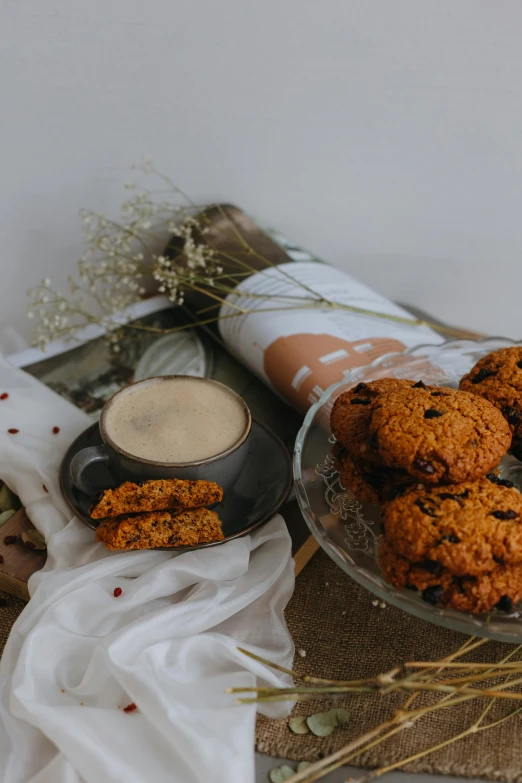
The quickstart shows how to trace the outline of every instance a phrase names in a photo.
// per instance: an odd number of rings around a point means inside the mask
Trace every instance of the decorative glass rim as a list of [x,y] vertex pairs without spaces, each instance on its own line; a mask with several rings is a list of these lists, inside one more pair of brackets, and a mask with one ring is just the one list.
[[522,346],[522,342],[503,337],[488,337],[483,339],[455,338],[437,343],[426,343],[398,352],[387,353],[379,357],[370,364],[354,368],[340,381],[328,387],[308,411],[296,439],[293,462],[294,485],[299,506],[310,532],[329,556],[358,583],[380,598],[417,617],[459,632],[514,643],[522,641],[522,616],[518,625],[512,622],[518,615],[511,615],[511,623],[495,623],[499,615],[478,616],[439,606],[430,606],[428,615],[425,607],[409,591],[396,589],[381,576],[376,575],[356,564],[351,556],[333,540],[310,504],[302,473],[302,457],[305,440],[317,414],[331,399],[336,390],[349,384],[352,378],[357,382],[357,374],[363,371],[369,374],[372,369],[380,367],[396,357],[422,357],[423,352],[471,348],[479,346],[492,351],[500,348]]

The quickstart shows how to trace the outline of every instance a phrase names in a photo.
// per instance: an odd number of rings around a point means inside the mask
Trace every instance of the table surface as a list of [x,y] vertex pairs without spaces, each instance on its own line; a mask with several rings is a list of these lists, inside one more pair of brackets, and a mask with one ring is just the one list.
[[[385,783],[455,783],[464,778],[458,778],[446,776],[424,774],[420,775],[418,774],[412,775],[407,773],[397,772],[392,772],[382,778]],[[271,769],[286,763],[295,770],[296,763],[256,753],[256,783],[268,783],[269,779],[268,776]],[[359,769],[352,767],[345,767],[334,772],[322,779],[327,783],[345,783],[351,777],[356,778],[364,774],[364,770]],[[481,783],[477,778],[472,779],[466,778],[466,783]]]

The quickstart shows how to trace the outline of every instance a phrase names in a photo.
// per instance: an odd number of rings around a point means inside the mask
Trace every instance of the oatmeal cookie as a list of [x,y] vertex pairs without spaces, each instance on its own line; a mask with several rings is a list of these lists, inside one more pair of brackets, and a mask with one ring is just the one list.
[[473,575],[494,570],[495,566],[522,564],[522,495],[511,483],[491,474],[490,478],[454,485],[435,487],[426,485],[423,489],[414,488],[387,504],[383,510],[383,522],[387,541],[397,553],[415,563],[429,561],[439,564],[455,575]]
[[485,399],[464,391],[458,391],[444,387],[398,389],[381,395],[373,404],[369,429],[371,439],[385,463],[390,467],[402,469],[424,482],[433,483],[458,483],[481,477],[497,465],[511,444],[511,432],[508,424],[498,409]]
[[369,439],[369,427],[373,403],[382,394],[397,389],[406,388],[415,385],[416,381],[391,378],[385,378],[367,383],[360,382],[353,388],[339,395],[334,404],[331,412],[330,423],[332,432],[338,441],[349,450],[350,454],[357,458],[362,458],[378,464],[383,464],[381,457]]
[[444,606],[475,614],[487,612],[494,608],[510,613],[514,610],[514,606],[522,597],[522,564],[514,565],[498,565],[490,571],[475,575],[457,576],[438,564],[429,562],[423,564],[413,563],[394,551],[387,541],[382,539],[379,552],[379,561],[385,577],[394,587],[416,589],[422,592],[422,598],[428,603],[434,605],[440,602]]
[[343,486],[352,492],[358,501],[376,504],[381,504],[396,497],[408,489],[416,480],[403,471],[396,470],[361,459],[356,461],[340,443],[334,445],[332,452]]
[[500,410],[511,427],[514,437],[514,446],[518,440],[522,443],[522,347],[509,347],[492,352],[478,361],[468,374],[463,377],[460,383],[461,389],[486,398]]
[[111,518],[130,513],[154,511],[166,509],[187,508],[205,506],[220,502],[223,498],[223,491],[216,483],[207,481],[194,481],[175,479],[150,480],[140,485],[130,482],[126,482],[116,489],[109,489],[104,491],[101,497],[91,508],[89,513],[92,519]]
[[95,538],[110,550],[124,550],[147,549],[162,547],[193,546],[204,543],[220,541],[224,538],[219,518],[216,512],[203,508],[184,510],[177,514],[166,511],[150,512],[117,519],[109,519],[101,523],[96,530]]

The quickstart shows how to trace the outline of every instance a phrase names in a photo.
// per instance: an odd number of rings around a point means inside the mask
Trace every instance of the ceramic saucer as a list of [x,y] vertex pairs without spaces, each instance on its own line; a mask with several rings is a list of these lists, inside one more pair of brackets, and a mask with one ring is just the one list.
[[[292,480],[291,462],[283,442],[263,424],[253,420],[249,442],[250,446],[243,470],[232,491],[228,493],[223,506],[215,507],[221,519],[225,539],[219,542],[201,544],[196,547],[173,547],[177,551],[214,546],[250,533],[272,518],[285,501],[290,491]],[[70,475],[70,464],[74,455],[84,447],[102,444],[98,423],[92,425],[74,440],[64,457],[60,470],[60,484],[65,499],[75,515],[94,530],[99,522],[90,518],[88,511],[97,496],[83,494],[73,485]],[[106,465],[97,462],[86,471],[87,480],[102,490],[116,485]]]

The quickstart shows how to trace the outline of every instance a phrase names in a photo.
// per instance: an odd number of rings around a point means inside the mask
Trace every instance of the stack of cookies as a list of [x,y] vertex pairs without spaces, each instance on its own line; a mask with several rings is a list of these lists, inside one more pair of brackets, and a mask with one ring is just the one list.
[[331,413],[331,429],[337,440],[333,452],[342,483],[362,501],[383,504],[384,533],[380,554],[380,562],[386,577],[393,585],[421,590],[424,600],[476,613],[487,611],[495,606],[510,611],[514,603],[522,598],[522,496],[511,482],[500,479],[494,471],[511,445],[514,424],[511,410],[506,416],[506,406],[465,390],[426,386],[422,381],[384,379],[358,385],[337,398]]
[[90,510],[92,520],[103,520],[96,529],[96,540],[103,543],[109,550],[125,550],[183,546],[191,546],[220,541],[224,538],[219,517],[216,512],[204,507],[223,501],[223,490],[215,482],[167,479],[148,481],[140,485],[127,481],[117,488],[105,490]]
[[428,387],[422,381],[383,379],[359,385],[337,397],[331,413],[331,429],[337,440],[334,454],[343,484],[364,502],[382,503],[392,499],[416,483],[447,484],[477,479],[496,467],[512,442],[510,427],[498,409],[486,400],[470,393],[443,387]]
[[493,473],[482,479],[444,487],[429,486],[416,488],[384,506],[383,515],[385,533],[381,542],[379,560],[385,576],[397,588],[407,587],[421,591],[423,600],[432,604],[440,603],[458,610],[481,614],[495,607],[509,613],[522,597],[522,494],[508,481],[501,480]]
[[482,358],[460,382],[460,389],[482,396],[498,408],[503,414],[510,426],[513,434],[511,453],[522,461],[522,347],[511,347],[495,351]]
[[370,429],[374,407],[380,398],[392,392],[403,389],[416,388],[415,381],[387,378],[367,383],[360,383],[348,391],[341,394],[334,403],[330,419],[331,429],[337,441],[332,451],[344,486],[352,491],[357,498],[363,502],[380,504],[396,496],[409,487],[415,480],[404,471],[389,467],[381,456],[378,449],[378,435],[374,436]]

